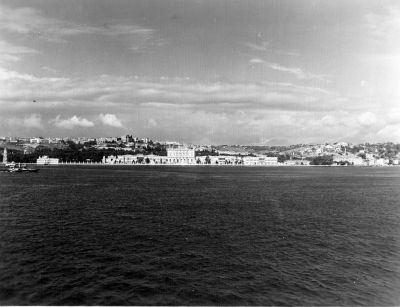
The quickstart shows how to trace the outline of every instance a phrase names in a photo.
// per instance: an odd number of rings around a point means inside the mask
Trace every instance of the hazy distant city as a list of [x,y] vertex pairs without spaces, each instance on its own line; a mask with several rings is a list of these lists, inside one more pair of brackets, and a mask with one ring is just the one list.
[[7,161],[26,163],[50,164],[67,163],[91,163],[114,164],[173,164],[196,165],[202,164],[219,165],[285,165],[289,166],[312,165],[373,166],[399,165],[400,155],[400,145],[390,142],[371,144],[372,143],[354,144],[343,142],[312,144],[297,144],[282,146],[231,145],[186,144],[173,141],[162,141],[136,137],[132,135],[94,138],[88,137],[68,138],[53,138],[35,137],[31,138],[19,137],[0,137],[0,157],[4,158],[3,148],[7,148]]

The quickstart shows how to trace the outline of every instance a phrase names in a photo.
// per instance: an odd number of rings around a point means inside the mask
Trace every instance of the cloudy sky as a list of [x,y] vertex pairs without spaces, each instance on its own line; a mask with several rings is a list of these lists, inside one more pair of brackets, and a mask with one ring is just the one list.
[[0,0],[0,135],[27,136],[117,136],[127,134],[161,140],[173,140],[191,143],[224,144],[278,144],[343,141],[358,142],[400,141],[400,1],[319,1],[303,0],[299,1],[175,0],[112,1],[96,0],[69,1],[43,0],[34,1]]

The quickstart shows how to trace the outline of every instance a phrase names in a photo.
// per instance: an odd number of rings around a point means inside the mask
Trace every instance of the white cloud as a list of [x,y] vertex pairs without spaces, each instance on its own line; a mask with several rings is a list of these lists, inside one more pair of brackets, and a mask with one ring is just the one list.
[[388,5],[383,2],[379,10],[375,10],[366,14],[365,17],[365,24],[367,29],[367,33],[372,35],[376,40],[393,44],[393,43],[398,44],[398,38],[400,34],[400,7],[395,5],[395,1]]
[[141,35],[145,37],[150,38],[155,31],[154,29],[146,28],[133,24],[112,24],[110,25],[106,25],[102,28],[94,28],[92,31],[101,33],[107,35]]
[[360,124],[364,126],[369,126],[374,125],[377,121],[375,114],[374,114],[370,112],[366,112],[361,114],[360,114],[357,119]]
[[123,127],[122,123],[117,117],[115,114],[111,114],[107,113],[108,114],[101,114],[99,115],[100,119],[104,125],[106,125],[114,127]]
[[[229,111],[244,108],[263,109],[268,108],[276,109],[317,110],[336,107],[327,102],[333,99],[334,94],[317,87],[298,86],[293,84],[272,82],[266,83],[208,82],[201,83],[195,80],[185,80],[187,79],[149,81],[144,78],[126,77],[119,77],[103,75],[98,78],[84,79],[77,79],[38,77],[28,74],[24,74],[0,68],[0,105],[5,104],[9,109],[37,110],[45,108],[50,109],[65,107],[80,109],[100,106],[119,107],[129,109],[154,105],[165,107],[173,106],[214,111]],[[34,98],[38,103],[31,103]],[[327,101],[325,104],[320,101]]]
[[15,45],[2,40],[0,40],[0,63],[15,62],[20,61],[22,55],[33,54],[38,54],[39,52],[33,49],[27,47]]
[[248,62],[251,64],[261,64],[265,63],[265,61],[261,59],[257,58],[253,58]]
[[303,69],[296,67],[288,67],[275,63],[267,62],[259,58],[253,58],[248,62],[251,64],[264,64],[268,66],[270,68],[274,70],[294,75],[297,79],[302,80],[312,79],[323,80],[327,80],[325,75],[319,75],[304,71]]
[[270,53],[287,56],[298,56],[301,54],[296,50],[285,50],[274,48],[271,47],[272,40],[268,41],[264,41],[259,44],[253,43],[248,42],[243,44],[253,51],[257,53],[261,53],[259,52],[266,53]]
[[71,22],[59,19],[47,17],[43,16],[39,10],[28,7],[22,7],[12,8],[2,5],[0,7],[0,30],[4,30],[11,33],[15,33],[21,35],[30,35],[43,40],[58,42],[65,42],[66,37],[85,34],[95,34],[111,36],[121,36],[128,39],[135,46],[139,45],[141,46],[147,41],[151,39],[155,31],[154,29],[147,28],[134,24],[107,24],[99,27],[83,24],[75,24]]
[[[123,113],[130,123],[127,128],[153,137],[169,139],[174,136],[187,140],[206,139],[216,143],[232,140],[243,143],[260,142],[260,136],[266,139],[284,138],[292,142],[303,141],[356,140],[383,139],[385,133],[392,135],[389,128],[380,132],[379,139],[376,133],[386,125],[398,123],[397,100],[388,101],[386,111],[365,112],[365,99],[346,98],[319,87],[297,85],[293,83],[273,82],[200,82],[194,79],[174,78],[150,80],[143,77],[122,77],[107,75],[90,78],[57,78],[41,77],[0,69],[0,109],[4,110],[12,117],[17,114],[42,114],[55,128],[68,129],[83,127],[93,127],[94,123],[86,118],[81,118],[76,115],[69,118],[62,118],[59,114],[90,114],[90,119],[97,117],[105,125],[98,125],[96,130],[106,134],[109,125],[122,128],[122,121],[116,116]],[[22,127],[23,118],[13,122],[2,121],[3,131],[13,131],[13,127]],[[53,129],[56,135],[64,132]],[[1,118],[7,119],[5,111]],[[38,102],[32,103],[33,97]]]
[[385,141],[400,142],[400,124],[396,124],[398,125],[388,125],[383,128],[377,132],[377,135],[379,139]]
[[41,68],[42,70],[47,72],[53,74],[57,73],[57,70],[48,66],[42,66]]
[[75,115],[68,119],[61,119],[59,114],[55,119],[51,120],[50,123],[53,123],[56,127],[66,129],[72,129],[76,127],[93,127],[94,123],[84,118],[80,118]]
[[38,114],[32,114],[28,116],[26,116],[23,120],[23,126],[27,128],[43,128],[41,116]]
[[276,63],[268,63],[268,65],[271,69],[291,74],[295,76],[296,78],[301,79],[314,79],[325,80],[326,76],[314,74],[312,73],[306,72],[300,68],[296,67],[286,67]]
[[272,41],[263,41],[261,44],[247,43],[244,44],[252,50],[257,51],[267,51],[269,46],[271,42]]
[[157,121],[153,118],[150,118],[148,121],[148,127],[152,127],[153,128],[158,126],[158,125]]

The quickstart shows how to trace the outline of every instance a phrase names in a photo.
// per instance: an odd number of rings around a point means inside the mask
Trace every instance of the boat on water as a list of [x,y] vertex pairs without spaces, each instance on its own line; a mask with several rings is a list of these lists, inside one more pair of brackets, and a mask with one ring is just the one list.
[[9,163],[5,164],[6,167],[5,172],[11,172],[9,173],[20,172],[37,172],[40,170],[38,169],[27,168],[26,165],[26,164],[24,164]]
[[37,172],[40,170],[38,169],[27,168],[26,164],[22,164],[20,163],[16,164],[15,162],[8,162],[7,153],[7,148],[4,148],[3,157],[3,163],[5,167],[5,170],[2,171],[13,173],[16,172]]

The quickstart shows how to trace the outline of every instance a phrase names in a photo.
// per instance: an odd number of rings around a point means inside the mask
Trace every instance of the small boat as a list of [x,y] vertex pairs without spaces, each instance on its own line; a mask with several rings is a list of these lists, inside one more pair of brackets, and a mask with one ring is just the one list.
[[26,165],[26,164],[19,164],[19,168],[20,168],[22,172],[37,172],[40,170],[38,169],[27,168]]
[[12,173],[17,172],[22,172],[22,169],[19,168],[14,166],[10,166],[8,167],[3,171]]
[[11,173],[18,172],[37,172],[40,170],[38,169],[33,169],[27,168],[25,164],[20,165],[22,164],[19,163],[18,165],[14,163],[10,163],[6,164],[6,168],[7,167],[5,171],[8,172],[13,172]]

